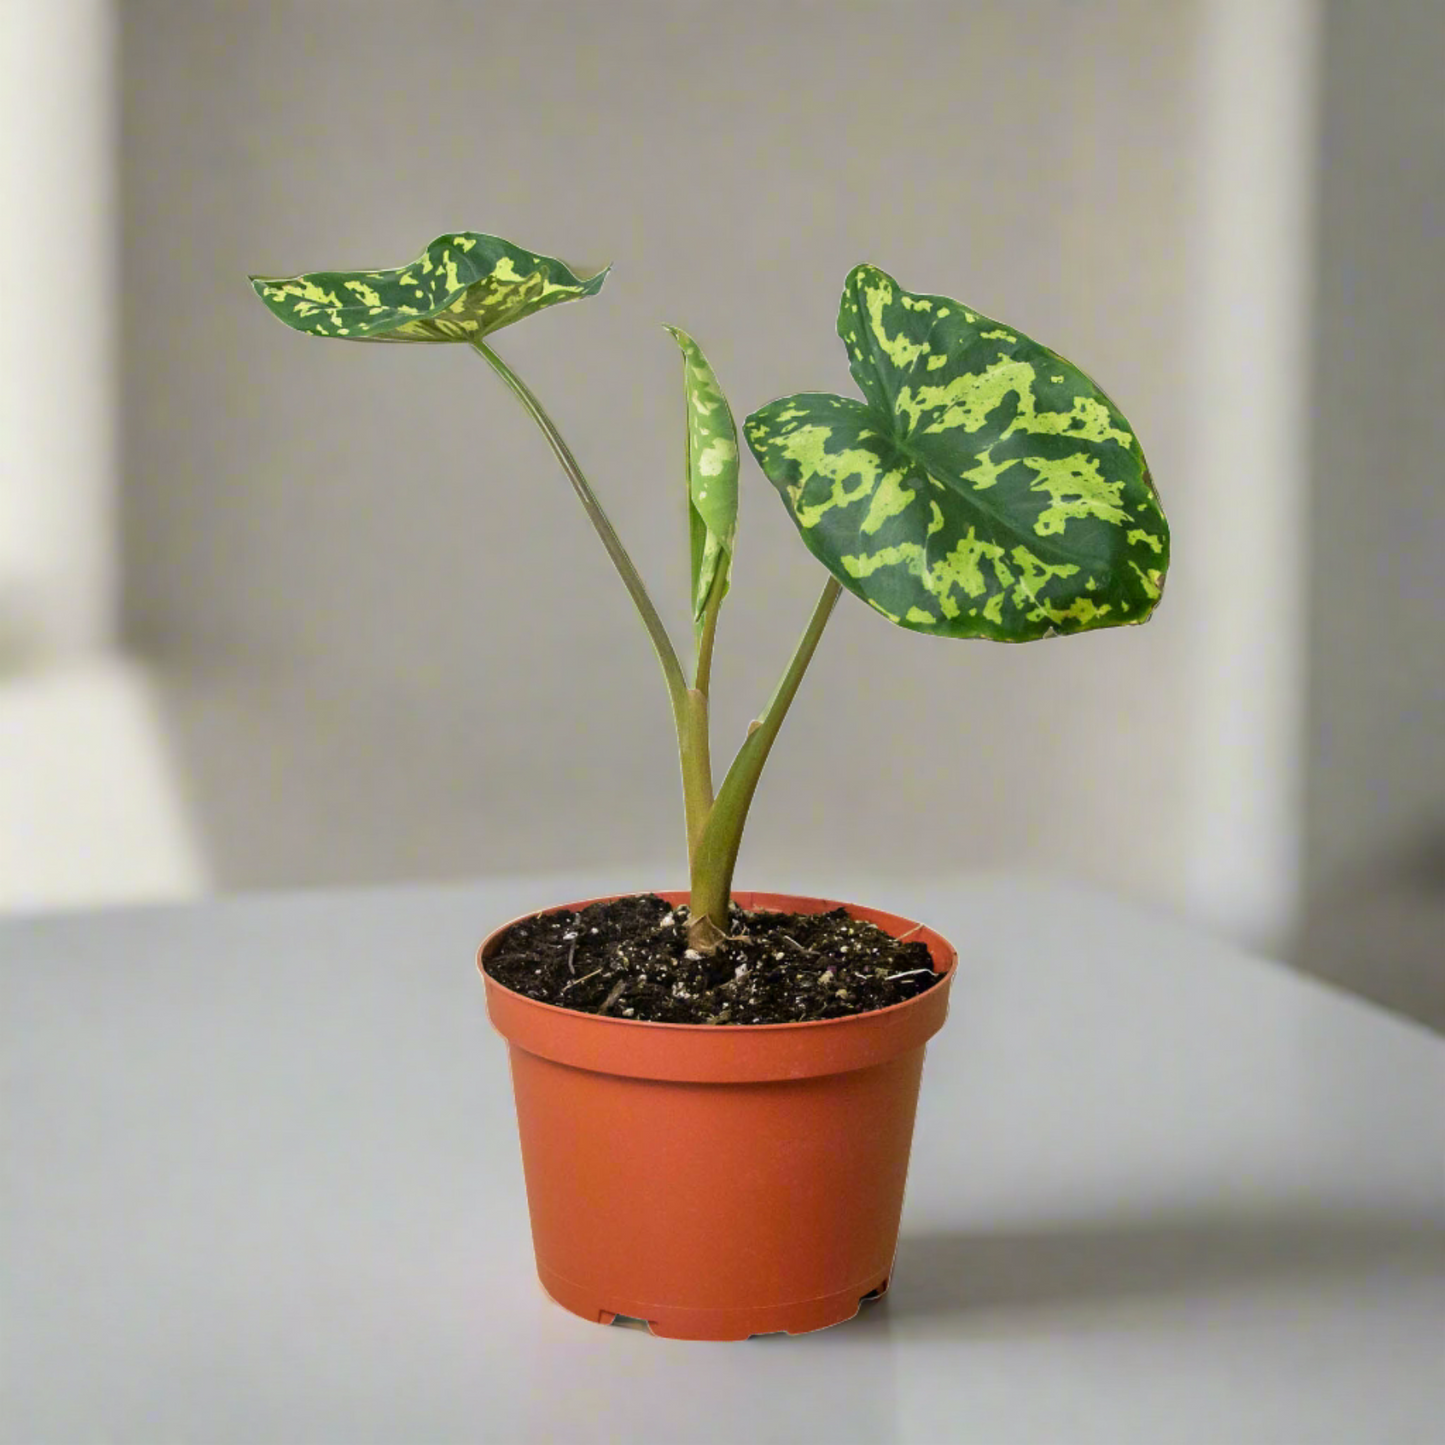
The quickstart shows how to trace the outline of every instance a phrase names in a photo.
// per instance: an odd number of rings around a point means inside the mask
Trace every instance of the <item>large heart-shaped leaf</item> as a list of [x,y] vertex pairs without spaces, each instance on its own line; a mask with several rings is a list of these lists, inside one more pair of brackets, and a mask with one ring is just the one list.
[[352,340],[418,342],[471,342],[549,306],[596,293],[603,286],[607,269],[583,281],[560,260],[527,251],[493,235],[465,232],[438,236],[412,264],[389,270],[308,273],[291,277],[250,277],[254,289],[274,315],[293,328],[312,335]]
[[875,266],[860,265],[849,274],[837,323],[865,401],[810,392],[776,400],[746,418],[744,433],[762,469],[778,490],[807,546],[844,586],[901,627],[939,635],[1019,641],[1146,620],[1160,597],[1168,562],[1169,532],[1140,445],[1124,416],[1088,376],[1049,348],[944,296],[910,294]]
[[692,573],[692,605],[695,625],[700,623],[715,580],[721,573],[721,598],[728,588],[737,521],[737,486],[740,461],[731,409],[703,352],[686,332],[668,326],[683,353],[685,398],[687,413],[687,472]]

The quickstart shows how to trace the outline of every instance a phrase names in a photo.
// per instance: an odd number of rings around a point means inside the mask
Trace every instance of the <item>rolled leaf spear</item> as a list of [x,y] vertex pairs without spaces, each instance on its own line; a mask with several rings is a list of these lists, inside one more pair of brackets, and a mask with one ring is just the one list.
[[718,610],[728,590],[736,532],[739,453],[731,410],[705,355],[685,332],[669,327],[683,354],[694,667],[690,682],[645,585],[572,452],[538,399],[486,341],[492,333],[555,304],[597,294],[608,270],[582,280],[564,263],[484,233],[441,235],[408,267],[250,278],[258,297],[285,324],[308,335],[356,341],[466,344],[489,363],[545,435],[637,608],[662,666],[679,743],[690,867],[689,944],[713,953],[726,938],[733,873],[749,808],[767,757],[841,591],[847,589],[899,627],[949,637],[1015,642],[1144,622],[1160,600],[1169,559],[1169,529],[1138,440],[1122,413],[1088,376],[1052,350],[946,296],[909,293],[874,265],[857,265],[845,282],[837,324],[862,398],[803,392],[771,402],[745,418],[746,441],[828,579],[785,674],[714,792],[707,711]]

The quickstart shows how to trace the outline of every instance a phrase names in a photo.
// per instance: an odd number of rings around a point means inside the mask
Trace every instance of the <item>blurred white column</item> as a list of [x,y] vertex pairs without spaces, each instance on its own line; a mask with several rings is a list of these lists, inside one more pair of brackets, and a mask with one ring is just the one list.
[[116,237],[113,56],[115,27],[110,0],[0,0],[0,291],[4,318],[0,337],[0,648],[53,656],[88,651],[112,641],[116,628],[115,389]]
[[1196,199],[1196,372],[1187,381],[1193,440],[1189,532],[1178,539],[1192,607],[1200,618],[1191,774],[1191,850],[1185,893],[1194,916],[1242,940],[1273,949],[1286,938],[1298,906],[1301,869],[1307,481],[1307,389],[1309,385],[1318,17],[1314,0],[1206,0],[1198,59],[1200,191]]
[[151,679],[142,666],[118,653],[117,356],[119,241],[116,170],[116,25],[111,0],[0,0],[0,493],[0,912],[189,897],[204,888],[207,877],[169,754]]

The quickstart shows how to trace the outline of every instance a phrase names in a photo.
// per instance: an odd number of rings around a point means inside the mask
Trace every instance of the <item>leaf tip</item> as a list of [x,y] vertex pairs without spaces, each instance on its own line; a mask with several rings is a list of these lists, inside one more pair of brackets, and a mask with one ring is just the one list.
[[891,276],[879,266],[871,262],[863,261],[854,265],[848,273],[845,284],[850,287],[869,277],[875,277],[892,282]]

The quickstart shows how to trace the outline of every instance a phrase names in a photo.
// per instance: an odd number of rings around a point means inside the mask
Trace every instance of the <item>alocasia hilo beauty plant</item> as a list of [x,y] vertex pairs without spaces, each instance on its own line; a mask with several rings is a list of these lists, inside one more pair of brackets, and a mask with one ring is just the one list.
[[633,599],[662,665],[679,741],[690,864],[689,943],[710,953],[726,935],[733,872],[749,807],[770,750],[841,591],[848,590],[898,626],[943,637],[1018,642],[1146,621],[1160,598],[1168,562],[1170,534],[1139,443],[1121,411],[1087,375],[1052,350],[946,296],[910,293],[875,265],[856,265],[845,281],[837,324],[861,398],[806,391],[770,402],[745,418],[744,437],[804,541],[830,574],[793,658],[715,792],[707,707],[718,613],[728,589],[736,532],[740,451],[730,408],[702,351],[684,331],[668,327],[682,350],[687,414],[686,461],[694,662],[690,681],[646,587],[567,444],[537,398],[488,343],[493,333],[547,307],[600,292],[607,271],[582,280],[566,264],[483,233],[441,235],[412,264],[395,269],[251,278],[255,291],[279,320],[308,335],[356,341],[465,344],[489,364],[542,430]]

